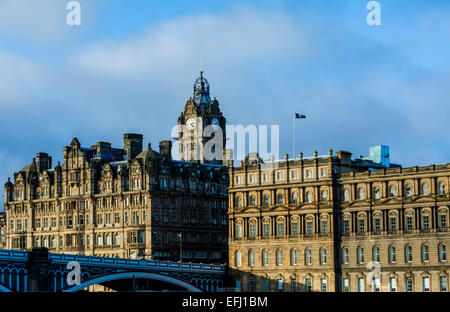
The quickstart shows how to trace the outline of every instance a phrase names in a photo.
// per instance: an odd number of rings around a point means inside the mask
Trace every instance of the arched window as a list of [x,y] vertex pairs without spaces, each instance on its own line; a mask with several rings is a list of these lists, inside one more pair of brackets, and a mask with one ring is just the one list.
[[49,244],[48,237],[45,237],[43,241],[43,247],[48,247],[48,242]]
[[56,247],[56,239],[53,235],[51,238],[51,243],[50,241],[51,246],[50,244],[51,247]]
[[312,194],[309,190],[306,194],[306,201],[309,203],[313,202],[312,201]]
[[114,239],[114,245],[120,245],[120,234],[115,234]]
[[429,260],[429,249],[427,245],[423,245],[422,248],[422,261],[424,262],[428,262]]
[[412,247],[408,245],[405,248],[405,262],[412,262]]
[[379,247],[375,246],[373,248],[373,253],[372,258],[373,258],[372,260],[376,262],[380,262],[380,251]]
[[390,189],[390,197],[396,197],[396,188],[395,186],[391,186]]
[[295,249],[291,249],[291,265],[297,265],[298,261],[297,263],[297,250]]
[[391,263],[395,263],[396,261],[396,250],[394,246],[390,246],[389,249],[389,262]]
[[308,247],[305,251],[305,261],[306,265],[311,265],[312,263],[312,254],[310,249]]
[[322,202],[326,202],[327,200],[327,191],[325,190],[324,189],[321,193],[321,200]]
[[112,243],[111,236],[112,235],[108,234],[106,236],[106,245],[111,245]]
[[235,252],[235,265],[236,267],[240,267],[241,265],[241,253],[239,250]]
[[236,196],[236,206],[238,207],[242,207],[242,199],[239,195],[237,198]]
[[255,206],[255,196],[251,195],[250,198],[250,206]]
[[320,258],[321,264],[326,264],[327,262],[327,255],[326,250],[325,248],[321,248],[320,253]]
[[277,265],[280,266],[283,264],[283,259],[282,250],[278,249],[276,255],[277,255],[276,262]]
[[445,262],[446,260],[446,246],[444,244],[440,244],[439,247],[439,258],[440,262]]
[[411,197],[412,195],[412,186],[408,184],[406,187],[406,188],[405,192],[407,197]]
[[365,193],[363,188],[359,188],[358,191],[358,199],[361,200],[365,199]]
[[250,250],[248,254],[248,265],[252,267],[254,266],[255,259],[253,250]]
[[364,249],[362,247],[358,247],[357,250],[357,258],[358,264],[363,264],[364,262]]
[[103,236],[99,234],[97,236],[97,245],[99,245],[99,246],[103,245]]
[[344,201],[349,201],[349,196],[350,198],[349,194],[349,191],[350,190],[346,189],[344,191]]
[[380,189],[377,187],[375,187],[374,190],[374,198],[376,199],[380,199]]
[[422,186],[422,195],[424,195],[425,196],[429,194],[429,187],[427,183],[424,183]]
[[263,250],[262,255],[263,262],[263,266],[268,266],[269,262],[269,254],[267,250]]
[[298,202],[298,196],[297,192],[294,192],[292,195],[292,202],[293,204],[297,204]]
[[439,185],[439,194],[441,195],[445,195],[446,191],[445,184],[444,182],[440,182]]
[[269,197],[266,193],[263,198],[264,206],[268,206],[269,204]]
[[282,194],[278,194],[277,199],[278,204],[283,204],[283,195]]
[[344,264],[348,264],[349,262],[349,252],[348,248],[343,248],[343,262]]

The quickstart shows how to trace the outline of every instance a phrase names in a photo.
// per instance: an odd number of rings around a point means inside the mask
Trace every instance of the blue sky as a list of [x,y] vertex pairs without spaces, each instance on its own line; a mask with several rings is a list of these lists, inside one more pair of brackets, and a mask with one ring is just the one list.
[[62,158],[62,148],[76,136],[85,147],[102,140],[121,148],[123,132],[143,132],[145,142],[157,146],[160,140],[167,139],[186,101],[192,94],[192,83],[198,75],[201,55],[206,76],[229,124],[280,124],[280,153],[292,152],[292,117],[294,112],[305,113],[309,118],[297,121],[296,152],[327,154],[328,148],[349,150],[356,156],[367,155],[369,145],[385,144],[391,147],[391,161],[407,166],[449,163],[450,146],[449,132],[450,102],[447,90],[450,83],[450,2],[437,0],[381,1],[381,26],[367,26],[366,0],[226,1],[198,1],[80,0],[82,26],[67,26],[66,22],[66,0],[0,0],[0,173],[0,182],[29,163],[37,152],[49,152],[55,163]]

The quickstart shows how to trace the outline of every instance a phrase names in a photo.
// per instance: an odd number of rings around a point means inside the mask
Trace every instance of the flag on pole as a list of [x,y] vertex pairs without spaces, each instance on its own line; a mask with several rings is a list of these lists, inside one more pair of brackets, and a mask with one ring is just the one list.
[[295,113],[295,118],[297,119],[301,119],[306,118],[306,116],[301,114]]

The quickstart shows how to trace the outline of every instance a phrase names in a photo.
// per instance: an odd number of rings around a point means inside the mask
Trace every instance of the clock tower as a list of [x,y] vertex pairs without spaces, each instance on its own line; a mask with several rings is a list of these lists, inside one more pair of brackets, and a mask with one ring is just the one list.
[[180,161],[196,161],[202,163],[206,163],[222,165],[223,150],[225,150],[226,134],[226,120],[223,116],[220,110],[218,100],[210,98],[210,87],[201,70],[199,79],[198,77],[193,85],[194,96],[189,99],[186,104],[184,110],[178,119],[178,137]]

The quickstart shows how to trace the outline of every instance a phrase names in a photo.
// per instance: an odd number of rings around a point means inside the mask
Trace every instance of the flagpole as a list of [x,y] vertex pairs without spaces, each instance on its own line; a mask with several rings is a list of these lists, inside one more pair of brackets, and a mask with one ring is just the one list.
[[293,150],[292,157],[295,158],[295,125],[296,117],[294,113],[293,126]]

